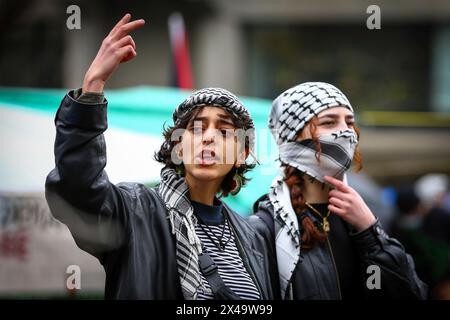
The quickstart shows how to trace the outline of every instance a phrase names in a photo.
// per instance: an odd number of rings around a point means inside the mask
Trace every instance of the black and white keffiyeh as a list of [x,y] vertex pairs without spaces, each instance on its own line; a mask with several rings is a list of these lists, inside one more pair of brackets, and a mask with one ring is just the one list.
[[186,300],[197,300],[198,290],[201,285],[201,278],[198,261],[198,255],[202,252],[201,243],[195,231],[195,226],[197,222],[189,197],[189,189],[184,178],[179,176],[174,169],[164,167],[161,171],[161,182],[158,190],[161,197],[165,203],[167,209],[172,231],[176,238],[176,250],[177,264],[183,295]]
[[[184,178],[177,174],[174,169],[166,168],[161,169],[161,182],[159,188],[159,193],[167,208],[172,231],[176,238],[176,248],[177,266],[181,284],[183,295],[186,300],[196,300],[200,287],[207,293],[208,289],[202,286],[198,257],[202,250],[201,242],[195,231],[195,227],[197,222],[189,197],[189,189]],[[175,126],[194,108],[204,106],[213,106],[222,108],[229,112],[238,119],[246,118],[247,127],[243,128],[254,130],[254,125],[249,112],[247,110],[236,96],[227,90],[220,88],[204,88],[193,93],[176,108],[173,114],[173,119]],[[249,135],[252,144],[254,136]]]
[[317,158],[317,152],[315,144],[312,139],[284,143],[279,146],[279,158],[282,164],[289,165],[298,169],[298,170],[319,181],[325,183],[324,176],[330,176],[342,181],[346,171],[350,168],[358,140],[356,133],[353,129],[348,129],[322,135],[318,138],[321,150],[319,160]]
[[279,276],[281,295],[283,299],[290,296],[288,291],[291,278],[299,260],[300,252],[300,233],[298,221],[294,210],[292,206],[289,189],[284,180],[283,168],[282,167],[280,173],[273,181],[269,193],[269,198],[274,208],[275,232],[275,236],[276,252]]
[[347,97],[337,88],[330,84],[322,82],[307,82],[289,89],[281,94],[273,101],[271,112],[269,118],[269,127],[274,137],[277,144],[294,141],[297,135],[304,126],[316,115],[322,111],[329,108],[340,106],[346,107],[353,112],[353,109]]
[[281,167],[279,175],[273,180],[269,193],[269,198],[274,208],[274,218],[276,222],[275,237],[280,286],[282,298],[291,299],[292,295],[290,288],[291,279],[299,259],[301,250],[299,225],[297,216],[292,206],[289,188],[285,181],[284,171],[286,164],[294,167],[308,175],[313,179],[324,182],[324,176],[329,175],[345,181],[345,172],[350,166],[358,140],[355,131],[351,129],[341,131],[326,135],[322,135],[318,138],[321,147],[320,162],[316,157],[316,148],[312,139],[296,141],[296,137],[310,120],[324,110],[335,107],[343,106],[353,112],[352,106],[345,95],[338,89],[332,85],[321,82],[308,82],[296,86],[285,91],[273,101],[271,113],[269,119],[269,128],[279,147]]
[[[357,138],[354,130],[344,130],[328,135],[320,136],[321,152],[319,163],[316,158],[316,151],[314,143],[311,139],[285,143],[280,146],[280,161],[285,165],[287,164],[298,169],[313,178],[324,183],[324,175],[333,176],[343,181],[345,172],[350,166],[355,148],[357,143]],[[284,178],[284,167],[281,167],[281,173],[273,180],[269,194],[269,198],[274,208],[274,217],[279,226],[276,230],[276,249],[279,273],[280,287],[283,297],[289,296],[288,287],[291,278],[299,258],[300,250],[300,232],[297,217],[292,205],[289,189]]]
[[183,102],[176,108],[173,114],[173,120],[176,125],[188,113],[194,108],[208,105],[222,108],[234,115],[238,119],[245,117],[245,118],[249,119],[250,126],[246,129],[255,128],[249,112],[235,95],[228,91],[222,88],[214,88],[203,88],[193,93]]

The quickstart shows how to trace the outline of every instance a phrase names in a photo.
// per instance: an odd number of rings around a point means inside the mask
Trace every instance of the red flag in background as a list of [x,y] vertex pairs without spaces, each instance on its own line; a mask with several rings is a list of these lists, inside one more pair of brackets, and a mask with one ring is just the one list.
[[168,23],[172,52],[172,56],[174,61],[173,84],[178,87],[184,89],[192,89],[193,85],[191,67],[187,38],[183,18],[180,13],[176,12],[171,14],[168,19]]

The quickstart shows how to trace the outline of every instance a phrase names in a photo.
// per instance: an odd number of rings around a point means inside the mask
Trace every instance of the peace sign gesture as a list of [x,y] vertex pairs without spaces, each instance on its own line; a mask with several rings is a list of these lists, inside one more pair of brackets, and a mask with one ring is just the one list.
[[103,41],[99,50],[96,56],[85,75],[83,86],[83,92],[102,92],[106,82],[116,69],[120,63],[128,61],[136,57],[137,53],[135,43],[133,39],[128,33],[141,27],[146,23],[143,19],[135,20],[130,22],[131,16],[130,14],[126,14],[115,26]]

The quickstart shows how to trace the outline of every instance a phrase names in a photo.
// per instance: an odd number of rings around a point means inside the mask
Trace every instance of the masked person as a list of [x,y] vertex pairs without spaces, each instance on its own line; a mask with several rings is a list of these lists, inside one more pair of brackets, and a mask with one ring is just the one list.
[[269,120],[269,127],[279,148],[280,172],[273,182],[268,194],[261,197],[254,205],[255,214],[249,220],[266,240],[271,254],[271,272],[276,293],[283,299],[352,299],[385,297],[390,298],[425,298],[426,286],[416,275],[412,258],[406,254],[401,244],[386,234],[377,219],[357,192],[346,184],[345,173],[351,166],[352,160],[360,168],[361,162],[358,146],[359,129],[355,125],[353,108],[344,94],[334,86],[320,82],[308,82],[296,86],[285,91],[274,100]]
[[[111,184],[104,169],[106,162],[106,149],[103,134],[107,127],[107,103],[103,94],[103,88],[107,80],[121,62],[136,57],[135,44],[127,33],[143,25],[142,19],[130,22],[130,16],[126,15],[103,42],[98,54],[86,74],[82,89],[69,92],[64,98],[56,115],[55,168],[49,173],[46,183],[46,197],[53,215],[68,226],[78,246],[97,257],[105,268],[106,276],[105,297],[116,299],[184,299],[188,300],[221,299],[272,299],[269,277],[267,250],[261,237],[250,227],[248,223],[220,200],[219,195],[236,194],[245,182],[245,173],[254,166],[245,162],[253,144],[252,132],[254,127],[250,114],[235,95],[221,88],[207,88],[195,92],[176,108],[173,114],[174,125],[164,131],[164,142],[155,158],[163,164],[160,187],[152,188],[136,183]],[[233,133],[238,129],[251,132],[241,140]]]

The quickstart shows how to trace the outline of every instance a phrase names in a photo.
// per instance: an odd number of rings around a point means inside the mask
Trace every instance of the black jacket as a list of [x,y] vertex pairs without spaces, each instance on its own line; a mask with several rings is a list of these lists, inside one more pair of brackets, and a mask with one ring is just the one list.
[[[97,257],[105,268],[106,278],[105,297],[111,299],[183,299],[177,270],[175,238],[171,231],[165,205],[156,190],[137,183],[123,183],[115,185],[110,182],[104,169],[106,162],[106,149],[103,133],[107,128],[106,112],[108,103],[87,105],[75,100],[71,91],[63,100],[55,118],[56,129],[55,156],[56,167],[49,174],[46,181],[46,198],[53,215],[68,226],[78,246]],[[224,204],[237,237],[237,242],[244,264],[260,292],[263,299],[273,299],[268,272],[268,258],[265,244],[246,221]]]
[[[353,291],[362,293],[358,298],[407,299],[425,299],[427,295],[427,287],[418,277],[414,268],[414,263],[410,255],[406,254],[402,245],[396,240],[388,236],[378,222],[364,231],[348,235],[347,239],[342,239],[338,241],[349,241],[355,249],[352,259],[360,265],[360,272],[355,272],[354,277],[350,278],[350,282],[355,282]],[[301,251],[301,256],[290,282],[285,299],[342,299],[341,286],[333,252],[328,244],[317,245],[309,251]],[[279,298],[281,296],[277,271],[273,213],[274,209],[267,195],[258,200],[254,206],[255,215],[250,216],[249,221],[264,238],[269,249],[270,265],[270,270],[275,296]],[[372,275],[373,271],[367,272],[367,267],[374,264],[380,268],[380,279],[381,289],[369,289],[366,283],[368,277]]]

